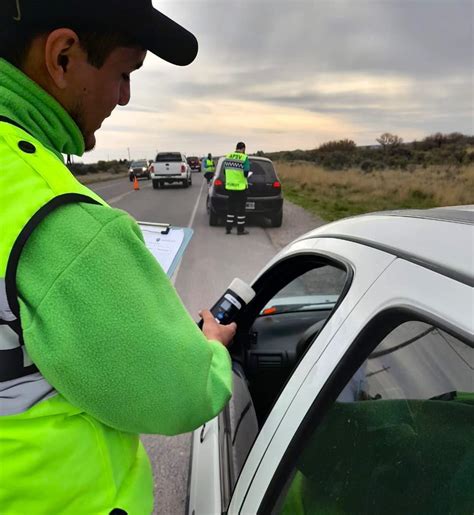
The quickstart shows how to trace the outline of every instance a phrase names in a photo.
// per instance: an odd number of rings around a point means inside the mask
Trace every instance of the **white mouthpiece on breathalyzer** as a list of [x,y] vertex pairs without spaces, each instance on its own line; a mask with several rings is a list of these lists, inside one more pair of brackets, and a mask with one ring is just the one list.
[[255,295],[255,291],[247,284],[239,278],[235,278],[231,283],[228,288],[236,294],[247,304],[253,299]]
[[237,318],[241,310],[245,308],[248,303],[255,297],[255,291],[241,279],[235,278],[221,297],[211,309],[211,312],[217,322],[224,325],[229,324]]

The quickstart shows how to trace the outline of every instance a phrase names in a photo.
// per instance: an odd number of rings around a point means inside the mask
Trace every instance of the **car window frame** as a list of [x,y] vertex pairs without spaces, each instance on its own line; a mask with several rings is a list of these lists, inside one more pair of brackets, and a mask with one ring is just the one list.
[[259,513],[272,513],[278,508],[277,503],[282,501],[285,497],[281,495],[281,491],[287,491],[292,473],[299,457],[316,429],[322,422],[325,416],[349,381],[364,362],[389,333],[404,323],[412,321],[418,321],[433,325],[474,348],[467,335],[450,324],[440,317],[413,306],[398,306],[385,309],[374,316],[359,332],[345,353],[343,358],[334,369],[314,400],[282,456],[277,468],[260,503]]
[[[327,254],[314,251],[304,251],[295,253],[279,261],[264,272],[253,285],[256,294],[254,298],[238,316],[236,320],[238,327],[239,333],[246,333],[260,315],[261,310],[279,291],[296,279],[311,270],[325,266],[331,266],[345,272],[346,276],[344,285],[340,294],[324,324],[326,325],[343,301],[350,289],[354,276],[354,270],[350,262],[339,256],[335,257]],[[222,509],[224,513],[229,507],[235,487],[249,455],[261,429],[259,431],[236,478],[232,469],[232,454],[228,444],[229,426],[229,405],[227,405],[218,417],[218,425],[220,484]],[[317,337],[316,335],[314,340],[307,348],[296,364],[276,399],[275,403],[285,389],[289,379],[297,369],[299,364],[313,344]],[[247,317],[251,318],[250,326],[242,321]]]

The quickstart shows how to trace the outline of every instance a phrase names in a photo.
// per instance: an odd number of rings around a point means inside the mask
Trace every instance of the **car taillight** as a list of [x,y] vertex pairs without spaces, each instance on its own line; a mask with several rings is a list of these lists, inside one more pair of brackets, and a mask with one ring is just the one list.
[[223,186],[223,181],[220,179],[216,179],[214,182],[214,186],[218,187]]
[[153,173],[154,173],[154,168],[153,164],[150,168],[150,172]]
[[181,165],[181,173],[185,173],[186,169],[186,167],[183,163],[183,165]]
[[277,188],[277,189],[281,188],[281,183],[279,181],[275,181],[272,185],[273,188]]

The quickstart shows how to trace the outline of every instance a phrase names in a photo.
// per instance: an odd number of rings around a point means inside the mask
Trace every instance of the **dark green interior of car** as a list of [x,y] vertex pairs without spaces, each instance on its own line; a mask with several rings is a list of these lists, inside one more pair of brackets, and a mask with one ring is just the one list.
[[322,423],[312,436],[299,461],[282,509],[282,514],[395,514],[440,514],[472,515],[474,509],[474,394],[457,392],[452,400],[375,400],[346,403],[336,402]]

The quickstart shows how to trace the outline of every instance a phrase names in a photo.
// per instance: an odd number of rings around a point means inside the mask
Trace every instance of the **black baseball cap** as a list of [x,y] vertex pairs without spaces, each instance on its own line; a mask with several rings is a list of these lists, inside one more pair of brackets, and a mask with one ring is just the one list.
[[152,0],[0,0],[0,29],[5,28],[45,26],[45,25],[74,23],[86,28],[90,25],[93,29],[98,26],[106,28],[122,30],[133,37],[139,44],[159,57],[173,64],[182,66],[190,64],[196,57],[198,49],[198,44],[194,35],[153,7]]

